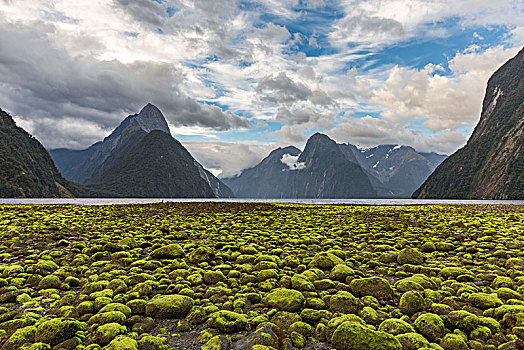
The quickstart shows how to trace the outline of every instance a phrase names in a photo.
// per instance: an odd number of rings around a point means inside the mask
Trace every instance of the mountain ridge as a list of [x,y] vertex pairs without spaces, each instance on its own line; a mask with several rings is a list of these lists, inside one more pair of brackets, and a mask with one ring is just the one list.
[[59,172],[48,153],[38,140],[17,125],[11,116],[0,108],[0,165],[0,197],[71,197],[77,194],[77,190],[74,185],[65,180]]
[[524,61],[524,48],[518,54],[503,65],[492,75],[488,82],[482,108],[481,117],[466,145],[449,157],[446,161],[439,165],[435,171],[418,190],[413,193],[413,198],[491,199],[524,199]]
[[101,165],[107,158],[112,151],[126,141],[127,137],[138,130],[143,130],[147,132],[154,130],[160,130],[170,134],[168,125],[159,109],[149,102],[138,114],[130,115],[123,120],[118,127],[113,130],[111,134],[106,137],[101,141],[95,143],[86,149],[82,150],[71,150],[63,148],[49,150],[50,153],[57,167],[66,179],[82,184],[91,177],[95,169]]
[[[250,198],[281,198],[286,196],[292,198],[301,198],[305,197],[316,198],[320,195],[314,192],[313,188],[320,185],[309,184],[307,188],[299,186],[300,181],[307,181],[302,170],[310,166],[313,159],[333,159],[341,164],[339,171],[347,176],[353,174],[356,179],[365,175],[371,183],[373,190],[364,193],[375,198],[408,198],[411,194],[425,179],[446,156],[433,153],[422,153],[409,146],[399,145],[384,145],[363,149],[358,148],[354,145],[347,143],[338,144],[326,135],[317,133],[310,137],[303,152],[294,146],[275,149],[257,165],[251,168],[243,170],[238,176],[221,179],[232,188],[236,196]],[[357,196],[361,198],[362,193],[345,191],[345,195]],[[310,149],[315,145],[317,156],[309,155],[308,144]],[[329,193],[337,198],[345,197],[333,191]],[[391,174],[380,174],[379,169],[387,169]],[[331,153],[319,151],[323,146],[329,148]],[[284,155],[285,150],[295,150],[288,156]],[[324,164],[324,171],[329,168],[329,164]],[[391,168],[396,168],[397,173],[391,172]],[[317,191],[324,192],[322,188],[318,187]],[[273,168],[277,168],[279,172],[275,173]],[[362,169],[363,175],[357,168]],[[367,184],[360,184],[366,188]],[[291,173],[300,174],[291,176]],[[302,180],[291,179],[296,177]],[[327,183],[323,182],[324,189]],[[347,165],[348,162],[355,165]],[[408,176],[408,180],[403,179]]]
[[[143,197],[233,197],[232,191],[212,174],[201,166],[190,154],[179,141],[172,137],[167,122],[159,109],[149,102],[139,113],[126,117],[110,135],[86,149],[77,151],[65,149],[49,150],[58,167],[67,179],[81,183],[102,191],[113,191],[116,196]],[[151,185],[149,190],[137,179],[139,178]],[[147,150],[141,150],[140,147],[154,147],[153,154]],[[115,173],[122,177],[122,182],[118,183]],[[164,164],[159,160],[165,157],[164,162],[170,162],[175,164]],[[166,183],[166,179],[172,179],[172,184]],[[184,163],[183,168],[176,163]],[[192,188],[185,185],[191,184]],[[161,142],[165,143],[162,148]]]

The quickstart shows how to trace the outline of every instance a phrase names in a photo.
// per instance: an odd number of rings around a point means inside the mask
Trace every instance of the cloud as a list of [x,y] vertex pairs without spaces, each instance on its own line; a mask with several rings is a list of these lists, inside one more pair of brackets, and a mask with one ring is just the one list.
[[298,160],[299,156],[293,156],[289,154],[284,154],[280,160],[281,162],[289,167],[289,170],[298,170],[305,169],[306,167],[306,163],[304,162],[298,162]]
[[515,28],[509,33],[509,40],[514,44],[517,46],[522,46],[524,43],[524,26],[520,26]]
[[237,175],[244,169],[255,166],[273,150],[280,146],[276,143],[249,141],[230,142],[214,141],[184,141],[183,144],[198,162],[211,171],[217,176],[222,177],[231,177]]
[[307,139],[309,134],[319,130],[324,130],[333,127],[335,118],[333,114],[329,113],[320,113],[309,107],[292,109],[292,110],[282,107],[279,109],[275,120],[282,123],[282,127],[278,130],[271,132],[270,136],[276,137],[282,142],[280,143],[297,145],[300,147],[304,144]]
[[260,80],[255,90],[260,94],[260,99],[264,101],[280,104],[291,104],[302,101],[309,101],[316,105],[327,105],[335,103],[324,91],[317,89],[313,90],[305,84],[301,82],[296,82],[287,76],[286,72],[281,72],[276,75],[267,76]]
[[376,118],[369,116],[361,118],[342,117],[338,126],[324,132],[339,143],[349,143],[366,147],[374,146],[382,144],[395,144],[408,145],[414,147],[417,151],[424,152],[435,152],[445,154],[450,154],[465,144],[467,140],[467,136],[457,131],[446,129],[437,134],[425,135],[419,131],[410,128],[404,124]]
[[448,63],[451,75],[439,75],[438,71],[443,68],[430,64],[420,70],[396,66],[391,70],[387,79],[380,87],[369,92],[367,101],[384,107],[383,117],[394,122],[403,121],[414,121],[421,118],[425,120],[422,125],[435,132],[447,129],[455,129],[474,126],[479,119],[487,81],[496,69],[517,53],[518,48],[505,48],[502,45],[478,52],[478,47],[458,52]]
[[115,7],[129,15],[131,21],[137,21],[155,26],[156,27],[160,27],[164,24],[167,17],[166,8],[156,1],[146,0],[113,0]]
[[394,19],[375,16],[371,16],[363,14],[352,16],[346,16],[337,23],[336,30],[336,35],[332,36],[340,40],[355,42],[370,42],[393,38],[396,39],[403,37],[406,33],[402,24]]
[[348,44],[361,43],[364,49],[374,48],[401,42],[414,38],[427,36],[445,38],[450,36],[452,32],[442,24],[451,19],[459,28],[494,26],[521,26],[524,13],[524,5],[523,1],[507,0],[494,1],[488,0],[458,0],[450,2],[449,0],[387,0],[353,0],[340,3],[344,15],[335,24],[334,29],[330,34],[330,38],[333,44],[341,48],[348,48]]
[[[182,71],[174,64],[162,62],[135,61],[127,64],[116,60],[104,61],[88,56],[72,56],[57,43],[49,39],[56,29],[53,25],[35,21],[31,27],[4,22],[0,22],[0,48],[0,68],[2,92],[0,104],[26,122],[27,128],[49,148],[67,146],[84,147],[103,137],[127,115],[135,113],[148,102],[152,102],[160,108],[170,123],[176,126],[198,126],[218,131],[251,127],[249,121],[228,111],[224,112],[217,106],[198,103],[192,98],[181,91],[180,87],[184,78]],[[73,131],[79,129],[78,125],[90,125],[91,132],[74,135]],[[53,124],[61,125],[65,120],[71,127],[69,131],[65,128],[53,128]]]
[[282,122],[286,124],[295,124],[316,123],[324,117],[321,114],[310,108],[299,109],[292,112],[288,109],[284,107],[280,107],[276,116],[276,120]]

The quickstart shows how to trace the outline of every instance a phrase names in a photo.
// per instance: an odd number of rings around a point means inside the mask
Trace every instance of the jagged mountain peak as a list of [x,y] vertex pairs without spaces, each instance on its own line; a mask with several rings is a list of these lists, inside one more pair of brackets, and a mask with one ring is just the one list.
[[233,197],[231,190],[196,161],[180,142],[172,137],[167,123],[161,111],[149,102],[139,113],[127,117],[108,137],[84,150],[76,151],[66,149],[50,150],[55,162],[66,178],[89,186],[98,190],[111,191],[117,196],[188,197]]
[[318,132],[314,134],[308,139],[308,143],[335,143],[335,141],[333,140],[328,136],[324,134]]
[[161,111],[154,105],[149,103],[143,107],[141,111],[133,117],[144,131],[149,133],[153,130],[159,130],[164,132],[170,135],[170,130],[167,122]]

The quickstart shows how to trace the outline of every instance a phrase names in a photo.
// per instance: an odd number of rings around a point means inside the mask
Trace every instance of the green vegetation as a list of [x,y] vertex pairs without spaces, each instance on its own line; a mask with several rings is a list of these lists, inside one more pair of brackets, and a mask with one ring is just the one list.
[[57,197],[72,196],[76,187],[61,177],[50,156],[38,140],[33,137],[21,128],[17,127],[11,116],[0,109],[0,197],[8,198],[11,197]]
[[130,136],[126,143],[113,151],[100,167],[94,171],[92,177],[87,180],[85,184],[89,187],[102,192],[112,192],[114,197],[182,198],[214,198],[215,196],[211,188],[200,175],[198,169],[194,164],[194,160],[187,150],[176,140],[170,134],[157,130],[147,133],[141,130]]
[[460,199],[471,198],[496,199],[524,199],[524,153],[521,148],[524,143],[523,121],[524,111],[524,48],[519,54],[501,67],[489,80],[483,104],[481,119],[466,145],[445,160],[417,191],[413,192],[413,198],[456,198]]
[[103,206],[0,206],[0,348],[5,349],[256,349],[333,349],[342,350],[383,349],[518,349],[524,346],[524,208],[513,206],[418,206],[400,207],[324,206],[223,203],[166,203],[150,205]]

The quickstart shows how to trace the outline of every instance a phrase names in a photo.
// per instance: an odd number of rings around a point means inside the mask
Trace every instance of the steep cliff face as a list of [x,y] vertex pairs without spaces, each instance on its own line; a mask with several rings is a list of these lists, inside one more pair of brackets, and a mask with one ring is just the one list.
[[24,130],[16,125],[12,117],[0,109],[0,197],[69,197],[77,194],[75,186],[64,179],[58,171],[50,156],[40,142]]
[[136,133],[123,145],[113,151],[103,164],[97,168],[90,179],[86,183],[89,187],[102,191],[111,191],[118,197],[182,198],[211,198],[215,196],[209,184],[201,177],[198,169],[194,164],[194,160],[187,150],[176,140],[170,135],[157,129],[147,133],[143,131]]
[[158,108],[151,104],[147,104],[138,114],[128,116],[113,132],[102,141],[96,143],[84,150],[55,149],[49,151],[57,167],[66,179],[82,184],[86,182],[92,176],[94,171],[109,157],[112,151],[125,143],[130,138],[138,132],[143,131],[148,133],[154,130],[160,130],[170,135],[170,131],[168,125],[164,117]]
[[68,179],[88,186],[82,188],[94,191],[93,196],[103,193],[116,197],[197,197],[233,197],[232,191],[223,183],[198,163],[181,144],[171,136],[168,124],[160,110],[152,104],[148,104],[137,114],[128,116],[108,137],[84,150],[79,151],[64,149],[51,150],[50,152],[58,167]]
[[494,199],[524,199],[524,48],[519,54],[501,67],[490,79],[488,83],[480,120],[466,145],[444,161],[419,189],[413,194],[413,198],[471,198]]

